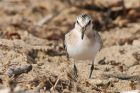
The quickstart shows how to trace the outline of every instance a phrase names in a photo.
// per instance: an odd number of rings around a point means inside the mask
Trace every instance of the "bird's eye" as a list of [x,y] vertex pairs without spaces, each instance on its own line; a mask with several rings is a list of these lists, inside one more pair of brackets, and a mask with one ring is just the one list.
[[79,22],[77,21],[75,22],[79,24]]
[[90,21],[86,24],[88,25],[92,22]]

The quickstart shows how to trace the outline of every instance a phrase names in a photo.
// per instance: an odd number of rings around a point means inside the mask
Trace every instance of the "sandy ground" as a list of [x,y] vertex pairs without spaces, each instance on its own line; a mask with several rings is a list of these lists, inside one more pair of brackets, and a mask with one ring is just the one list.
[[[85,9],[74,7],[68,6],[68,4],[62,0],[63,2],[55,0],[39,0],[0,0],[0,89],[2,90],[6,88],[15,89],[22,91],[16,93],[50,93],[73,93],[74,85],[73,87],[72,70],[72,65],[73,67],[72,59],[67,59],[66,52],[63,47],[63,42],[64,34],[73,28],[75,19],[77,15],[84,12],[90,14],[94,19],[95,13],[98,18],[100,13]],[[103,47],[96,57],[95,64],[95,68],[91,79],[88,79],[90,68],[90,61],[82,61],[76,62],[77,67],[78,71],[78,76],[76,84],[78,93],[118,93],[127,90],[140,89],[140,23],[136,21],[130,22],[125,21],[125,26],[121,25],[116,26],[109,28],[104,28],[98,31],[100,35],[103,40]],[[12,74],[11,69],[22,68],[26,65],[32,66],[29,70],[25,71],[21,74]],[[45,23],[40,26],[40,22],[45,16],[53,14],[52,19]],[[3,92],[0,91],[0,93],[5,93]]]

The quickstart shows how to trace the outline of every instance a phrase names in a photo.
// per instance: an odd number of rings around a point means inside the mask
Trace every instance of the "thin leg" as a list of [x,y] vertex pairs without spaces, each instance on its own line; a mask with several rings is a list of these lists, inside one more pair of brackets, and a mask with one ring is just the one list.
[[75,63],[74,61],[73,72],[73,77],[75,81],[78,76],[77,73],[77,68],[75,64]]
[[91,65],[89,78],[91,78],[92,73],[94,68],[94,60]]
[[78,78],[77,72],[77,68],[75,64],[75,60],[74,62],[73,69],[73,93],[77,93],[77,76]]

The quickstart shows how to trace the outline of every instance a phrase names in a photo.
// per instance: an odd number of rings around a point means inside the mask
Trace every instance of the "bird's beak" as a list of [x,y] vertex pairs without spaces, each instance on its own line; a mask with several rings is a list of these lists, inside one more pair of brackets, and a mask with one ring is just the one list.
[[83,40],[86,29],[86,27],[83,27],[82,30],[82,34],[81,39]]

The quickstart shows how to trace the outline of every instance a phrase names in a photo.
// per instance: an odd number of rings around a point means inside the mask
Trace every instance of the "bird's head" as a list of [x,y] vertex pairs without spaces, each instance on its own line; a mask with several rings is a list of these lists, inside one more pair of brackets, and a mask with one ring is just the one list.
[[85,32],[88,31],[92,30],[93,26],[92,19],[89,15],[85,14],[82,14],[78,16],[76,21],[75,26],[76,28],[80,29],[81,33],[82,33],[81,37],[83,40]]

